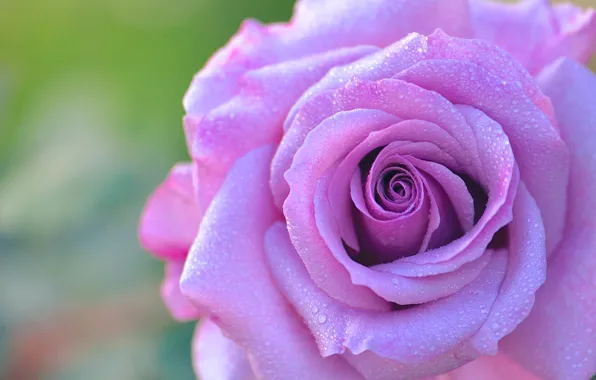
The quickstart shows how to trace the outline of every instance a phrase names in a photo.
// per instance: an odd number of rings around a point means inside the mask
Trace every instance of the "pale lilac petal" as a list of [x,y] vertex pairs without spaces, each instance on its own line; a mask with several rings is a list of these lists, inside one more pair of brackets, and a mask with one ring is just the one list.
[[563,239],[549,260],[546,283],[538,290],[534,307],[528,318],[510,335],[504,339],[506,352],[517,361],[541,377],[549,379],[586,379],[596,373],[596,278],[596,233],[596,219],[593,214],[596,189],[596,156],[593,151],[596,138],[596,77],[586,68],[570,60],[562,59],[547,68],[538,78],[542,90],[551,97],[556,110],[562,136],[568,146],[571,155],[567,223]]
[[192,345],[193,366],[196,374],[200,380],[256,380],[252,370],[245,350],[239,345],[225,336],[217,325],[209,319],[205,317],[197,326]]
[[184,261],[170,261],[165,263],[165,272],[164,279],[161,286],[160,293],[165,304],[173,318],[179,321],[197,320],[201,315],[198,309],[189,301],[187,297],[182,294],[180,288],[180,279],[184,265]]
[[147,200],[141,219],[139,230],[139,238],[144,248],[162,258],[167,259],[179,260],[185,258],[197,232],[201,218],[195,200],[192,179],[192,165],[184,163],[174,166],[166,179]]
[[532,73],[537,73],[541,68],[560,57],[565,56],[586,62],[589,57],[596,49],[596,18],[593,10],[582,11],[579,7],[569,4],[563,4],[551,5],[551,1],[545,0],[523,0],[513,4],[505,4],[493,1],[483,0],[470,0],[470,6],[472,22],[476,38],[496,44],[510,53]]
[[190,251],[181,280],[182,292],[201,308],[205,308],[229,337],[246,349],[257,378],[285,379],[292,380],[303,378],[360,380],[361,376],[340,357],[323,358],[319,353],[311,334],[284,298],[278,291],[267,266],[264,251],[264,234],[268,227],[281,216],[275,208],[268,188],[270,160],[273,154],[274,146],[267,146],[250,152],[236,162],[205,215],[198,235]]
[[[368,350],[384,358],[411,364],[430,364],[434,360],[444,361],[444,371],[451,369],[447,363],[453,363],[458,351],[465,352],[464,348],[460,347],[461,342],[474,334],[482,324],[486,316],[484,310],[489,309],[496,297],[507,266],[507,256],[505,251],[494,251],[490,262],[479,277],[462,291],[438,301],[431,302],[408,309],[391,312],[383,312],[351,308],[331,298],[315,285],[296,254],[284,224],[278,223],[267,232],[266,245],[277,249],[266,249],[273,275],[280,287],[314,335],[322,355],[327,356],[349,351],[357,355]],[[403,370],[420,371],[420,367],[413,366]],[[395,326],[408,326],[401,330]],[[462,364],[470,359],[464,357]],[[407,375],[414,377],[414,372]],[[448,353],[456,355],[443,355]]]
[[504,354],[498,354],[495,356],[483,356],[457,369],[433,380],[542,380],[528,372]]

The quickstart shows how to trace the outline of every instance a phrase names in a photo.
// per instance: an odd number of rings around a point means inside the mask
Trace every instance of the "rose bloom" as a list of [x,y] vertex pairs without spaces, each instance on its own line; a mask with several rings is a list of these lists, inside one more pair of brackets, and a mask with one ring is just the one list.
[[140,238],[145,248],[167,262],[162,296],[177,320],[200,320],[193,344],[193,364],[202,380],[297,379],[353,380],[438,379],[535,379],[586,380],[596,371],[596,76],[583,65],[596,47],[596,15],[571,5],[551,5],[547,0],[528,0],[512,5],[479,0],[300,0],[290,23],[266,25],[247,20],[227,45],[214,55],[195,77],[184,99],[184,126],[191,162],[177,164],[149,199],[141,221]]

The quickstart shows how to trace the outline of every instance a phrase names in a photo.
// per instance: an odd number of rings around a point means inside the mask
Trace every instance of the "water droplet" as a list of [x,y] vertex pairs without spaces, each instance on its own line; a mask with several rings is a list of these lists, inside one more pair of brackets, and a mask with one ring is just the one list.
[[324,314],[320,314],[318,318],[318,322],[322,324],[326,322],[327,318],[328,317]]

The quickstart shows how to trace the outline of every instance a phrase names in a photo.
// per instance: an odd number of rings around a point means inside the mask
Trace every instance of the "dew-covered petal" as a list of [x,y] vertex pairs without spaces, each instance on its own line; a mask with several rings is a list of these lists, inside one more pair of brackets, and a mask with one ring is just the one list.
[[139,238],[144,248],[161,258],[165,259],[180,260],[185,258],[197,232],[201,218],[195,201],[192,177],[192,164],[180,163],[173,167],[165,180],[148,199],[141,218],[139,229]]
[[462,170],[461,166],[453,156],[445,152],[453,150],[461,152],[460,146],[454,138],[436,124],[418,120],[407,120],[378,131],[371,132],[366,139],[353,148],[335,169],[329,188],[329,199],[330,205],[340,230],[340,234],[348,246],[358,251],[359,247],[354,227],[353,210],[353,205],[364,215],[372,217],[365,206],[362,183],[358,165],[366,156],[371,151],[391,143],[396,154],[410,155],[435,162],[442,163],[446,166]]
[[514,83],[506,82],[476,64],[451,60],[429,60],[415,65],[396,76],[441,94],[454,103],[469,105],[481,111],[499,124],[507,136],[519,167],[521,178],[536,201],[542,213],[547,233],[547,248],[550,253],[563,234],[566,196],[566,188],[569,166],[568,152],[565,144],[547,117],[524,93],[521,87]]
[[[283,223],[277,223],[267,233],[266,239],[267,253],[273,275],[283,292],[290,301],[314,335],[322,355],[326,356],[343,353],[348,349],[354,354],[360,354],[369,350],[382,357],[410,364],[417,364],[434,360],[444,354],[457,352],[461,342],[474,334],[483,322],[487,315],[481,311],[489,309],[497,295],[499,286],[505,274],[507,260],[506,251],[497,251],[493,253],[490,262],[476,280],[460,291],[448,297],[404,310],[385,312],[352,308],[332,299],[313,283],[295,251]],[[276,247],[275,251],[268,247]]]
[[530,373],[510,358],[504,354],[501,353],[494,356],[483,356],[434,380],[510,380],[541,380],[539,378]]
[[[380,110],[394,115],[401,120],[417,119],[438,125],[448,137],[432,139],[434,143],[439,145],[455,158],[464,167],[469,168],[473,175],[478,167],[474,133],[452,104],[439,94],[400,80],[386,79],[374,82],[364,81],[355,78],[337,90],[326,92],[309,100],[300,110],[283,139],[272,163],[272,190],[277,203],[283,202],[289,192],[288,184],[278,179],[289,169],[298,149],[303,145],[307,135],[324,120],[339,112],[360,109]],[[443,145],[454,145],[460,149],[445,149]],[[415,141],[425,141],[416,138]]]
[[192,347],[192,351],[193,367],[198,378],[202,380],[256,380],[245,351],[242,347],[229,338],[225,337],[220,329],[214,322],[207,318],[205,318],[198,324],[193,338]]
[[[327,119],[314,131],[309,135],[307,142],[299,151],[294,159],[292,167],[284,176],[290,185],[291,191],[284,204],[284,212],[294,244],[308,269],[314,281],[332,297],[353,306],[378,309],[387,309],[389,305],[383,300],[366,288],[353,285],[347,272],[333,256],[326,245],[317,228],[314,205],[317,181],[334,162],[349,152],[352,146],[363,140],[370,131],[381,129],[393,123],[398,119],[382,111],[370,110],[355,110],[348,112],[340,112]],[[323,148],[326,154],[321,154]]]
[[182,294],[180,288],[180,279],[184,265],[184,261],[168,261],[165,265],[165,274],[160,290],[161,296],[172,317],[178,321],[186,321],[198,319],[201,315],[200,311],[189,301],[187,297]]
[[415,166],[426,173],[436,181],[441,186],[458,216],[458,220],[464,231],[468,231],[473,227],[474,221],[474,201],[462,178],[453,172],[447,167],[436,162],[421,159],[414,155],[410,159]]
[[[445,373],[451,369],[457,368],[478,356],[471,350],[467,352],[463,349],[459,349],[457,354],[450,353],[442,355],[429,362],[424,362],[417,364],[407,364],[392,360],[383,358],[370,351],[366,351],[356,356],[347,350],[343,355],[347,361],[363,375],[365,379],[384,380],[409,380],[413,379],[430,380],[452,380],[441,376],[435,378],[434,376]],[[484,380],[484,378],[474,378],[468,380]]]
[[[198,190],[198,202],[201,210],[205,210],[236,159],[251,150],[264,145],[277,143],[282,135],[282,123],[289,109],[304,91],[323,76],[331,67],[353,61],[378,49],[367,45],[338,50],[267,66],[244,73],[239,83],[241,85],[231,98],[201,117],[191,116],[190,120],[198,124],[192,128],[186,128],[186,132],[194,134],[186,139],[193,144],[189,147],[192,159],[198,163],[198,181],[201,185]],[[210,89],[210,93],[216,93],[220,90],[216,87]]]
[[566,56],[585,62],[595,50],[596,34],[596,19],[593,9],[585,11],[571,4],[559,4],[553,5],[547,0],[524,0],[511,4],[505,4],[493,1],[481,0],[470,0],[472,23],[476,37],[495,44],[508,51],[532,73],[536,74],[541,68],[560,57]]
[[594,346],[596,339],[596,248],[596,220],[593,215],[596,186],[596,157],[593,152],[596,139],[596,76],[586,68],[568,59],[562,59],[545,69],[538,78],[542,90],[552,99],[560,126],[562,136],[569,149],[571,161],[566,227],[563,239],[553,254],[549,258],[546,283],[537,291],[535,304],[528,318],[510,335],[504,339],[504,348],[511,357],[542,378],[565,379],[588,378],[596,372],[596,350]]
[[475,335],[471,342],[482,354],[496,355],[497,351],[497,343],[505,336],[515,329],[528,315],[533,305],[536,291],[544,282],[546,274],[546,254],[544,229],[539,209],[527,190],[523,182],[521,182],[516,197],[513,210],[513,221],[506,227],[508,235],[508,263],[507,272],[499,291],[499,294],[483,326]]
[[[327,185],[329,174],[325,174],[319,181],[315,198],[315,216],[318,229],[322,237],[336,260],[344,266],[348,271],[354,284],[368,287],[378,295],[386,300],[400,305],[415,304],[431,301],[453,294],[467,285],[477,277],[490,260],[490,252],[485,252],[481,257],[450,272],[433,276],[419,277],[410,277],[397,275],[384,271],[380,271],[361,265],[360,262],[366,262],[366,258],[358,257],[362,255],[370,255],[370,252],[361,252],[351,257],[347,255],[339,229],[337,218],[333,213],[330,207],[330,197],[326,196],[324,190]],[[423,230],[422,235],[427,232]]]
[[268,190],[269,164],[274,150],[274,146],[267,146],[250,152],[236,162],[223,185],[204,216],[201,229],[189,253],[180,283],[182,293],[198,306],[209,311],[210,318],[215,318],[228,337],[246,349],[257,378],[268,378],[293,380],[300,378],[329,379],[362,379],[341,357],[321,357],[309,332],[282,295],[278,291],[267,266],[264,251],[264,234],[268,227],[281,216],[275,208]]
[[[196,75],[184,98],[184,106],[187,114],[200,118],[226,102],[241,90],[244,75],[249,71],[338,49],[360,45],[372,45],[383,47],[395,42],[413,32],[428,34],[437,28],[441,28],[451,35],[463,37],[471,37],[473,32],[469,24],[469,12],[466,0],[373,0],[363,4],[357,0],[343,1],[330,0],[321,2],[302,0],[296,5],[294,15],[289,23],[281,23],[266,25],[254,20],[245,20],[236,35],[208,61],[204,68]],[[396,17],[403,21],[396,23]],[[374,28],[367,27],[374,24]]]
[[482,180],[481,185],[485,188],[488,195],[486,206],[474,227],[461,237],[444,246],[409,257],[404,258],[392,263],[377,265],[377,269],[405,276],[423,276],[445,273],[458,268],[461,264],[475,260],[482,254],[496,232],[511,220],[513,201],[515,197],[518,184],[518,172],[509,141],[499,124],[480,111],[471,107],[459,105],[455,108],[464,118],[474,132],[482,168]]

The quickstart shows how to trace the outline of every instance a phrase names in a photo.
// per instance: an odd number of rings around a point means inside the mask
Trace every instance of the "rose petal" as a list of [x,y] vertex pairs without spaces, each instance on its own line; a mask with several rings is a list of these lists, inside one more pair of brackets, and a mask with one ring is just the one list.
[[165,304],[173,318],[181,322],[198,319],[201,315],[201,312],[181,293],[180,286],[180,279],[185,262],[171,261],[165,263],[165,274],[160,291],[162,298]]
[[[346,255],[338,228],[329,205],[329,199],[318,192],[315,202],[315,210],[317,226],[328,247],[332,250],[335,258],[348,269],[354,284],[368,287],[384,299],[401,305],[416,304],[435,300],[453,294],[467,285],[479,275],[490,259],[490,252],[486,252],[479,259],[466,264],[451,272],[434,276],[418,277],[412,277],[400,276],[366,267],[359,264]],[[321,181],[326,181],[326,175]]]
[[139,238],[144,248],[164,259],[180,260],[185,258],[197,232],[201,218],[195,202],[192,180],[192,165],[183,163],[173,167],[165,180],[148,199],[140,221],[139,232]]
[[398,275],[419,277],[444,273],[457,269],[464,263],[473,261],[482,255],[487,245],[497,231],[511,220],[511,209],[517,187],[518,175],[509,141],[498,124],[479,111],[467,106],[457,105],[456,108],[458,115],[464,116],[467,123],[471,128],[474,134],[482,167],[482,184],[489,193],[488,201],[486,207],[479,220],[467,234],[447,245],[413,256],[403,258],[393,263],[376,265],[375,269],[389,272]]
[[[449,379],[444,379],[443,376],[428,378],[426,376],[433,376],[444,373],[450,369],[454,369],[475,358],[478,355],[471,351],[467,352],[462,348],[457,355],[447,354],[441,356],[432,361],[415,364],[406,364],[393,360],[383,358],[369,351],[356,355],[346,351],[343,355],[349,363],[361,373],[366,379],[383,380],[409,380],[413,379],[428,380],[451,380]],[[475,378],[470,380],[484,380],[484,378]]]
[[[536,73],[543,67],[559,57],[566,56],[586,62],[589,57],[596,50],[596,18],[593,10],[583,11],[570,4],[558,4],[553,6],[549,0],[526,0],[511,4],[504,4],[492,1],[482,0],[470,0],[470,7],[473,27],[477,38],[496,44],[509,52],[531,72]],[[518,36],[525,36],[521,40]]]
[[534,295],[539,287],[544,283],[546,272],[546,254],[544,228],[538,207],[526,188],[523,182],[520,183],[513,209],[513,219],[507,227],[508,233],[508,266],[506,275],[500,287],[499,294],[482,328],[477,332],[472,340],[472,344],[483,354],[493,355],[497,353],[497,342],[512,331],[528,316],[534,302]]
[[547,232],[547,248],[550,253],[561,238],[564,224],[566,190],[566,179],[568,175],[568,153],[564,143],[545,115],[524,93],[520,87],[515,84],[506,82],[476,64],[450,60],[429,60],[415,65],[396,76],[430,90],[438,92],[454,103],[465,104],[482,111],[501,126],[509,139],[522,179],[535,199],[542,213]]
[[[418,197],[412,201],[413,207],[406,212],[399,214],[383,210],[374,198],[371,182],[375,181],[387,162],[379,164],[384,159],[383,155],[391,154],[391,143],[381,151],[372,166],[367,180],[364,200],[369,213],[358,212],[356,216],[356,224],[359,235],[360,247],[367,256],[368,260],[374,263],[392,261],[400,257],[417,253],[426,244],[425,237],[429,229],[429,213],[434,217],[438,211],[435,204],[429,199],[425,183],[415,168],[406,160],[395,161],[408,168],[418,188]],[[382,219],[379,219],[380,214],[392,214]],[[351,195],[354,199],[354,187]],[[362,185],[357,187],[362,190]]]
[[[286,180],[290,183],[291,191],[284,205],[284,213],[289,225],[293,241],[297,249],[315,282],[332,297],[353,306],[387,310],[389,305],[365,287],[355,286],[350,279],[346,270],[334,258],[317,230],[314,206],[314,197],[316,190],[316,182],[337,157],[349,152],[350,144],[346,141],[363,139],[371,130],[380,129],[395,122],[396,118],[381,111],[369,110],[356,110],[349,112],[336,114],[325,121],[317,133],[309,136],[312,142],[304,145],[296,156],[291,170],[286,173]],[[323,147],[322,143],[330,154],[321,156],[319,148]]]
[[275,147],[267,146],[250,152],[236,162],[205,215],[198,235],[189,253],[180,284],[182,292],[199,306],[209,310],[211,318],[215,318],[227,335],[246,349],[257,378],[268,378],[292,380],[302,378],[327,379],[362,379],[341,357],[321,357],[309,332],[276,288],[265,262],[263,237],[268,227],[280,216],[274,206],[268,189],[269,163]]
[[[462,341],[471,336],[478,329],[485,319],[484,311],[493,303],[504,275],[507,258],[504,251],[498,251],[494,253],[489,264],[475,281],[462,291],[441,300],[420,305],[410,309],[391,312],[358,309],[349,307],[330,298],[314,284],[297,256],[283,224],[277,223],[268,232],[266,238],[267,253],[273,274],[283,292],[303,318],[317,340],[322,355],[326,356],[345,352],[346,348],[356,355],[368,350],[386,358],[414,364],[429,361],[445,353],[452,353]],[[408,326],[403,329],[396,329],[395,326]]]
[[[238,88],[232,97],[200,118],[196,117],[191,118],[199,124],[192,128],[187,128],[186,131],[195,135],[186,137],[192,144],[189,148],[194,161],[199,162],[198,179],[199,184],[198,202],[201,210],[205,210],[224,179],[235,160],[252,149],[268,144],[277,143],[281,137],[283,120],[290,108],[304,91],[311,85],[316,82],[332,67],[353,61],[376,50],[373,46],[360,46],[351,48],[342,49],[264,67],[245,73],[239,80]],[[209,87],[209,93],[216,93],[220,91],[218,87]]]
[[539,378],[529,373],[516,363],[504,354],[499,354],[495,356],[483,356],[447,374],[434,380],[503,380],[507,379],[516,380],[540,380]]
[[[411,35],[389,47],[366,57],[349,65],[333,69],[320,81],[305,93],[294,106],[286,119],[284,127],[287,131],[282,140],[282,148],[277,152],[272,165],[272,189],[277,204],[281,204],[287,195],[287,184],[281,180],[283,174],[290,166],[296,151],[302,144],[309,131],[318,125],[321,121],[335,112],[357,108],[354,104],[350,109],[342,98],[348,94],[337,91],[329,91],[339,89],[351,80],[358,78],[352,83],[359,83],[363,80],[376,81],[385,78],[391,77],[418,62],[427,58],[432,53],[436,55],[445,50],[444,46],[439,46],[436,52],[428,50],[428,37],[416,34]],[[464,143],[464,147],[474,150],[474,140],[467,137],[464,131],[457,130],[455,136]],[[390,100],[392,107],[381,105],[376,106],[377,109],[383,109],[398,116],[402,112],[399,104],[394,104],[397,100]],[[397,94],[400,104],[404,97],[412,90],[403,89],[401,94]],[[436,105],[438,112],[448,111],[448,107]],[[421,100],[416,106],[429,104],[430,100]],[[429,121],[438,117],[434,115],[421,119]],[[439,115],[439,119],[447,119],[448,113]],[[443,128],[453,133],[450,125],[446,124]],[[334,103],[329,106],[325,100],[330,98]],[[419,110],[421,114],[434,108],[427,110]],[[399,111],[391,112],[391,107]],[[369,105],[365,108],[376,108]],[[324,96],[325,93],[333,96]],[[403,117],[408,119],[413,117]],[[359,103],[368,103],[364,101]]]
[[464,182],[461,178],[446,167],[436,162],[424,160],[415,155],[409,159],[419,169],[427,173],[440,184],[458,216],[458,220],[464,231],[468,231],[473,227],[474,221],[474,202]]
[[[365,215],[369,214],[365,206],[360,175],[356,172],[358,168],[358,164],[370,151],[391,143],[396,147],[396,153],[407,154],[441,163],[453,168],[460,168],[460,164],[449,154],[444,151],[456,150],[460,152],[459,145],[449,134],[436,125],[418,120],[411,120],[401,122],[381,130],[371,132],[366,139],[352,149],[337,167],[330,184],[328,198],[340,230],[340,235],[347,245],[358,251],[359,246],[355,232],[352,209],[352,202]],[[429,141],[437,141],[438,145]],[[403,145],[397,147],[398,143]]]
[[563,239],[549,260],[546,284],[537,292],[535,304],[529,317],[510,335],[504,339],[504,347],[510,356],[541,377],[549,379],[585,379],[596,373],[596,294],[596,258],[594,254],[596,247],[596,220],[593,214],[596,186],[596,157],[593,152],[596,139],[596,77],[586,68],[568,59],[562,59],[551,65],[540,75],[538,80],[543,91],[551,97],[556,110],[562,136],[569,148],[571,159],[566,227]]
[[225,337],[218,326],[214,322],[209,319],[204,319],[198,324],[193,341],[193,365],[196,375],[202,380],[254,380],[256,379],[250,366],[245,350],[233,341]]
[[[468,37],[473,33],[469,24],[469,13],[467,1],[463,0],[373,0],[363,4],[357,0],[341,1],[336,0],[314,1],[302,0],[296,5],[294,17],[288,24],[263,25],[255,20],[247,20],[243,22],[238,32],[227,45],[215,54],[195,78],[184,99],[184,105],[188,114],[201,116],[225,102],[239,90],[242,76],[249,70],[257,69],[265,66],[346,47],[365,45],[386,46],[414,31],[427,35],[437,28],[442,28],[448,33],[455,36]],[[402,21],[397,24],[394,20],[399,17]],[[217,87],[216,93],[210,90]],[[375,28],[367,27],[374,24]]]

